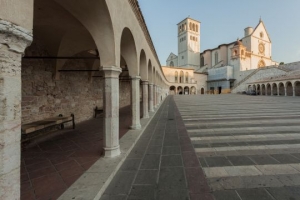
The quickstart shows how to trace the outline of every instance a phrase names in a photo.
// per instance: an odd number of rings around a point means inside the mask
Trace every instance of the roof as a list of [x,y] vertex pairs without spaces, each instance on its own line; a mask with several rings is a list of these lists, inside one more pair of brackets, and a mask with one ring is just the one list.
[[192,18],[188,17],[184,19],[177,24],[177,25],[188,19],[190,19],[199,23],[201,23],[201,22]]

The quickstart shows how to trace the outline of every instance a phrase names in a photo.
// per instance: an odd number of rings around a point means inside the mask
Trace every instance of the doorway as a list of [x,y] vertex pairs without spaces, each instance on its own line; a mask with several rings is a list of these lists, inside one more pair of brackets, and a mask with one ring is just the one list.
[[218,88],[219,93],[217,94],[221,94],[222,92],[222,87],[218,87]]

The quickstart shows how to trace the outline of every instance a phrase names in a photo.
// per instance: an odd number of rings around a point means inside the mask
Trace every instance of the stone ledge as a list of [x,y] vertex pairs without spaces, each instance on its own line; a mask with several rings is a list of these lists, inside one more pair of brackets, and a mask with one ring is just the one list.
[[149,124],[162,104],[165,99],[157,106],[157,108],[154,113],[150,113],[150,118],[146,119],[141,119],[142,130],[130,130],[120,139],[120,143],[121,155],[114,158],[106,158],[102,157],[93,165],[72,185],[59,197],[59,200],[67,200],[72,199],[79,200],[86,200],[88,199],[99,200],[106,189],[125,160]]

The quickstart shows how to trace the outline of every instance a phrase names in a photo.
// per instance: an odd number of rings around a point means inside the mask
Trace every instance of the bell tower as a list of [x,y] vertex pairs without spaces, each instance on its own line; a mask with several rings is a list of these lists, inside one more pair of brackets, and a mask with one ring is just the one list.
[[179,23],[177,24],[178,28],[178,65],[179,67],[188,68],[195,68],[195,69],[200,67],[200,22],[196,20],[192,19],[188,17]]

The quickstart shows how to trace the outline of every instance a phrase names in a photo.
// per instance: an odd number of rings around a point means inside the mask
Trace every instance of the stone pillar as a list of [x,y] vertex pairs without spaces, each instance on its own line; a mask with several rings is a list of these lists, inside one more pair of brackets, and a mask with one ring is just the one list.
[[149,83],[149,110],[150,112],[154,112],[154,108],[153,95],[153,84],[151,83]]
[[295,91],[296,84],[295,86],[295,83],[292,87],[293,93],[293,97],[295,97],[296,96]]
[[144,81],[142,82],[143,88],[143,118],[149,118],[148,107],[148,81]]
[[154,109],[155,109],[157,105],[156,101],[157,101],[156,89],[156,85],[154,83],[153,88],[153,103],[154,107],[153,105]]
[[277,96],[280,96],[280,92],[279,94],[280,91],[280,88],[278,84],[277,89]]
[[20,180],[21,140],[21,65],[22,57],[26,47],[30,45],[32,41],[32,36],[31,32],[26,30],[23,28],[0,19],[0,199],[6,200],[20,199]]
[[100,70],[103,71],[104,80],[103,83],[104,89],[103,94],[104,122],[103,130],[104,128],[104,145],[105,157],[114,157],[120,154],[119,137],[119,75],[122,71],[120,67],[112,66],[107,67],[101,67]]
[[275,95],[273,93],[273,86],[271,86],[271,96]]
[[284,86],[285,96],[287,96],[287,88],[288,87]]
[[136,130],[141,129],[140,118],[140,81],[141,77],[139,76],[134,76],[136,77],[131,77],[131,104],[132,122],[132,126],[131,124],[130,128]]

